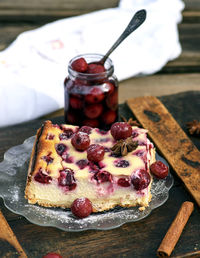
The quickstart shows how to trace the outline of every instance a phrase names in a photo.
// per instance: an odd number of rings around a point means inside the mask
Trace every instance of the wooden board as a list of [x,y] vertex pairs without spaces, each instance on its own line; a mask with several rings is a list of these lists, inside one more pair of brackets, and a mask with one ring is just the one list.
[[152,139],[155,144],[162,154],[167,160],[174,170],[178,176],[183,182],[200,207],[200,153],[198,150],[188,137],[175,120],[165,107],[156,97],[150,96],[134,98],[127,101],[127,103],[130,108],[135,116],[145,129],[146,127],[149,131],[149,135]]

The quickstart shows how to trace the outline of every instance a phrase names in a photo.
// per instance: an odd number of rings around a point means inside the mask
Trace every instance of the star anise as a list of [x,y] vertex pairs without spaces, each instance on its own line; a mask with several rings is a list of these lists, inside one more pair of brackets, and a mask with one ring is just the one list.
[[123,122],[127,122],[128,123],[132,126],[141,126],[139,122],[136,120],[131,119],[133,118],[129,118],[128,120],[123,116],[121,116],[121,120],[122,118]]
[[193,121],[186,123],[188,129],[190,134],[200,134],[200,122],[197,120],[193,120]]
[[134,150],[138,147],[138,143],[137,141],[133,141],[132,138],[133,137],[130,137],[124,140],[122,139],[117,142],[111,149],[115,155],[120,156],[125,156],[130,152]]

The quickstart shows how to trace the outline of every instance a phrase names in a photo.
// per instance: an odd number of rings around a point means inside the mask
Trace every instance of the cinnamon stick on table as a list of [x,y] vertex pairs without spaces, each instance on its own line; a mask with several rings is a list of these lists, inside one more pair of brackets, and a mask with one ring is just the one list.
[[171,254],[188,220],[194,208],[194,204],[191,202],[187,201],[183,203],[170,227],[160,245],[157,251],[157,256],[160,257],[169,257]]
[[20,258],[27,258],[27,256],[22,247],[19,243],[15,235],[9,225],[7,221],[0,210],[0,239],[2,239],[6,240],[18,251],[19,255]]

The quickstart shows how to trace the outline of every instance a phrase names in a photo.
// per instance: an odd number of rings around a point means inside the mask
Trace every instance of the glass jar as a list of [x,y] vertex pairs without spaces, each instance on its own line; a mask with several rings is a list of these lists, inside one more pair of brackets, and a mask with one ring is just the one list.
[[65,122],[69,124],[77,125],[81,126],[85,125],[93,127],[97,127],[106,130],[110,128],[111,124],[118,120],[118,82],[116,77],[113,73],[114,71],[114,67],[112,62],[109,57],[104,64],[104,71],[90,73],[86,70],[85,72],[79,72],[73,69],[73,62],[83,57],[89,67],[91,63],[92,64],[99,65],[98,61],[103,57],[103,55],[97,54],[86,54],[74,57],[69,63],[68,68],[68,77],[65,78],[64,85],[65,107],[64,109],[65,113]]

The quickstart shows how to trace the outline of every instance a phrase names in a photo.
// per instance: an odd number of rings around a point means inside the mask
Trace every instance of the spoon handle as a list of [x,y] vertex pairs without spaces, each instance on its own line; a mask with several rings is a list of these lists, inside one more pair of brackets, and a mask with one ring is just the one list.
[[146,17],[146,10],[143,9],[139,11],[135,13],[135,14],[129,23],[124,31],[121,35],[109,50],[104,56],[101,60],[100,62],[102,63],[106,62],[105,61],[108,57],[116,48],[120,43],[134,31],[145,21]]

